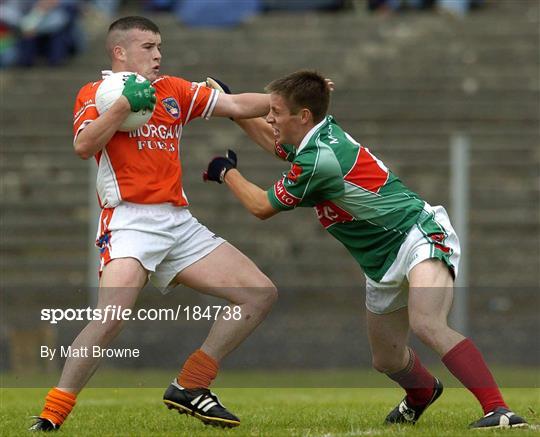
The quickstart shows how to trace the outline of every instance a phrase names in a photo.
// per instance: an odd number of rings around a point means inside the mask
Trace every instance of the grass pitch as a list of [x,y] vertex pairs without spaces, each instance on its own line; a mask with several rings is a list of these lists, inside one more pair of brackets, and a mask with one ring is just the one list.
[[[416,426],[389,427],[382,425],[385,415],[403,398],[403,392],[384,376],[368,369],[314,370],[272,372],[256,371],[225,371],[217,378],[214,390],[226,406],[241,419],[241,427],[225,430],[205,426],[198,420],[167,409],[162,402],[162,394],[175,371],[101,369],[92,379],[91,384],[78,398],[78,404],[60,431],[59,435],[74,436],[231,436],[275,436],[340,437],[372,435],[379,436],[459,436],[482,431],[467,431],[467,425],[481,416],[482,412],[473,396],[459,385],[444,368],[432,369],[445,382],[445,391],[436,403],[430,407]],[[31,423],[30,416],[40,413],[47,390],[56,383],[59,375],[52,373],[40,374],[0,374],[0,436],[28,435],[26,430]],[[540,375],[536,368],[496,368],[494,372],[502,386],[511,387],[503,390],[506,399],[514,410],[525,417],[534,426],[527,430],[510,430],[488,431],[488,435],[540,435]]]
[[[242,423],[239,428],[224,430],[205,426],[194,418],[180,415],[164,406],[161,399],[164,390],[155,388],[88,388],[79,396],[78,404],[58,434],[69,436],[229,436],[277,436],[341,437],[350,436],[459,436],[481,432],[467,430],[468,423],[480,417],[481,411],[474,398],[464,389],[447,388],[441,398],[428,410],[416,426],[389,427],[382,425],[385,415],[403,397],[400,389],[386,388],[224,388],[215,389],[224,404],[241,418]],[[28,417],[40,413],[47,388],[4,388],[1,392],[0,435],[5,436],[28,435],[25,431],[31,422]],[[488,435],[540,435],[540,418],[537,413],[540,409],[540,389],[514,388],[503,390],[505,397],[515,411],[525,416],[533,426],[527,430],[510,430],[488,431]]]

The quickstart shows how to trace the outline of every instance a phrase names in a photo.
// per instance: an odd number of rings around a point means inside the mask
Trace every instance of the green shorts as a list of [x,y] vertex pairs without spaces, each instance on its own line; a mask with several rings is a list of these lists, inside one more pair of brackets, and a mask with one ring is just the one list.
[[366,276],[366,306],[369,311],[378,314],[385,314],[395,311],[408,305],[408,276],[411,269],[424,260],[434,258],[439,259],[447,265],[453,276],[457,276],[460,253],[460,247],[458,238],[451,224],[446,210],[441,206],[432,207],[427,202],[417,222],[410,230],[407,237],[401,246],[395,260],[379,282],[374,281]]

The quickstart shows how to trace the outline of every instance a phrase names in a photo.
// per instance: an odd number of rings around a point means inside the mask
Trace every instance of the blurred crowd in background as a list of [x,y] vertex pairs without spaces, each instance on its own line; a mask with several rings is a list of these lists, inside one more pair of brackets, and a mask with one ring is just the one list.
[[329,11],[350,8],[364,7],[375,13],[395,13],[410,10],[436,10],[462,17],[471,10],[482,6],[485,0],[295,0],[142,0],[135,1],[123,0],[0,0],[0,68],[13,66],[30,67],[38,63],[44,63],[53,66],[62,64],[75,55],[83,51],[86,43],[86,30],[83,24],[84,16],[91,13],[100,15],[104,19],[110,21],[118,14],[121,7],[131,4],[134,9],[140,9],[140,13],[149,12],[161,12],[174,14],[182,24],[189,26],[233,27],[260,13],[278,10],[298,11],[317,10]]

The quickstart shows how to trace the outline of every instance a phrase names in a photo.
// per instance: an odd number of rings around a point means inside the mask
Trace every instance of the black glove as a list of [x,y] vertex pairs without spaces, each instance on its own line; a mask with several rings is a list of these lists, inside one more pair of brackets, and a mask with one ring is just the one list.
[[231,91],[228,85],[216,78],[211,77],[207,77],[206,82],[206,86],[218,90],[227,94],[231,94]]
[[219,183],[223,183],[226,173],[231,169],[237,167],[237,155],[233,150],[229,149],[225,157],[218,156],[214,158],[209,162],[207,170],[203,172],[203,179],[206,183],[206,181],[214,181]]

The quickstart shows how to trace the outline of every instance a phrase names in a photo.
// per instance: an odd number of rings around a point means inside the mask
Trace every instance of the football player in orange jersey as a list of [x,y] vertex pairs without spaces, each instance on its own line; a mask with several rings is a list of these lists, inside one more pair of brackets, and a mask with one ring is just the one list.
[[[141,289],[150,279],[160,290],[179,284],[225,299],[239,308],[240,320],[222,315],[215,321],[206,340],[187,360],[164,394],[164,401],[168,407],[194,416],[208,424],[225,427],[239,426],[240,420],[225,408],[208,387],[216,376],[220,361],[237,347],[263,320],[277,298],[276,287],[250,260],[230,244],[215,235],[190,215],[182,185],[182,172],[178,149],[183,127],[194,118],[215,116],[248,118],[266,115],[269,109],[269,96],[255,93],[228,95],[196,83],[159,73],[162,59],[160,31],[154,23],[144,17],[123,17],[110,25],[106,42],[113,72],[136,72],[148,80],[142,84],[128,79],[122,96],[102,115],[98,114],[94,98],[101,80],[83,85],[77,97],[74,112],[74,150],[83,159],[95,157],[98,167],[97,192],[102,211],[99,222],[97,241],[101,258],[98,310],[114,305],[126,309],[133,308]],[[88,356],[79,358],[68,357],[58,385],[48,392],[44,408],[30,429],[37,431],[58,430],[75,404],[77,396],[99,365],[99,357]],[[122,320],[91,320],[70,346],[74,349],[106,347],[122,329]],[[132,132],[119,132],[118,128],[130,113],[141,108],[154,109],[152,118],[142,127]]]

